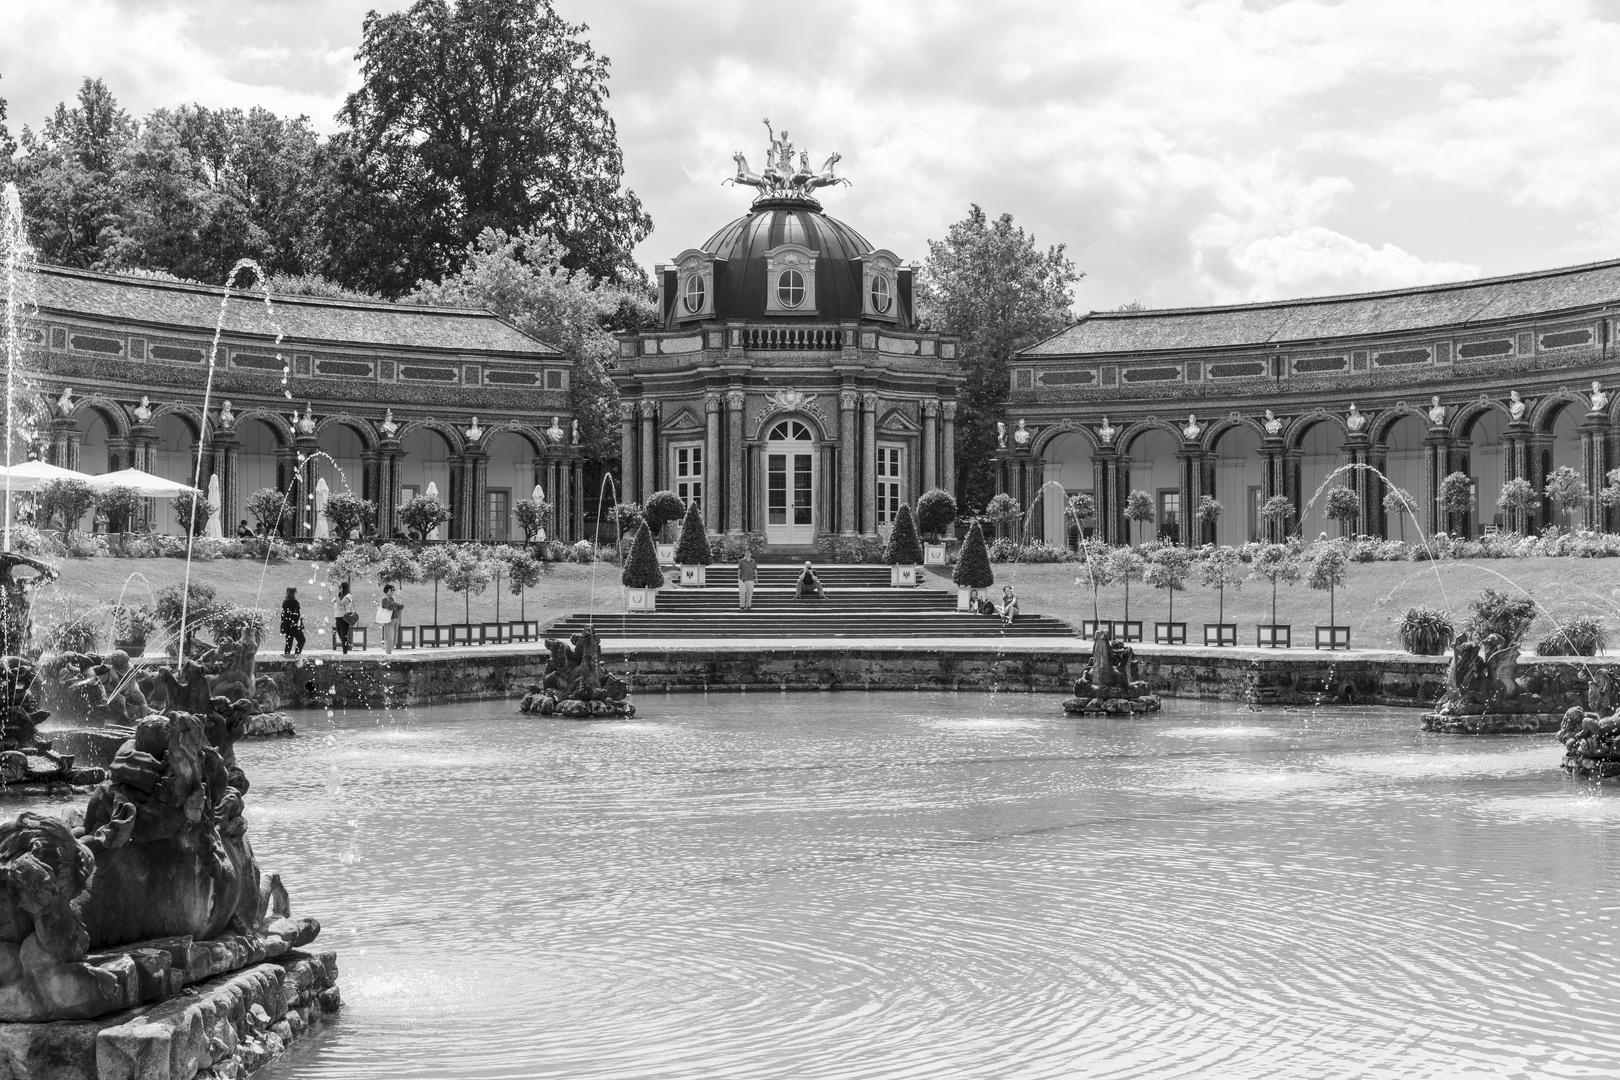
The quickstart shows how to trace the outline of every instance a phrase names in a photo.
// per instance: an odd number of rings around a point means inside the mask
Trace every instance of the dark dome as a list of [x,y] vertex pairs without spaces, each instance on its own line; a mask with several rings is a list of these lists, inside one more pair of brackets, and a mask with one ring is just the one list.
[[716,266],[714,309],[717,319],[766,318],[767,274],[766,251],[785,243],[799,244],[819,252],[816,261],[816,310],[799,315],[771,312],[769,319],[802,318],[829,320],[860,320],[862,313],[862,275],[856,260],[874,249],[872,244],[847,225],[828,216],[806,202],[793,200],[774,200],[758,203],[748,214],[723,227],[700,246],[725,264]]

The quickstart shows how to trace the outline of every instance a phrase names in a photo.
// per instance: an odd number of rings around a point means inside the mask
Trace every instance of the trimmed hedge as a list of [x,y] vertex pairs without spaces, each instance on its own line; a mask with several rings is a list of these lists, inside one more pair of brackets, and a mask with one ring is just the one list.
[[980,589],[987,588],[994,584],[994,575],[989,561],[988,552],[979,522],[974,520],[958,557],[952,580],[961,588]]
[[891,566],[916,565],[923,561],[923,554],[909,505],[901,504],[891,529],[884,555],[885,559]]
[[675,564],[686,566],[697,565],[708,566],[713,562],[712,552],[695,500],[687,506],[675,552]]
[[660,588],[666,582],[658,563],[656,551],[647,525],[644,520],[638,529],[621,575],[622,584],[628,588]]

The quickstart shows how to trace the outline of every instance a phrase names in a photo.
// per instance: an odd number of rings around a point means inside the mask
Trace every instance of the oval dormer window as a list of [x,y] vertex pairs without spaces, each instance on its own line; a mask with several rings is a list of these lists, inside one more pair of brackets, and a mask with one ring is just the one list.
[[698,274],[692,274],[688,279],[685,287],[684,304],[687,311],[694,314],[699,312],[703,309],[705,300],[705,287],[703,277]]
[[783,307],[796,308],[803,303],[805,295],[805,283],[802,273],[795,269],[786,269],[778,276],[778,300]]
[[892,301],[890,281],[888,277],[880,274],[874,277],[871,284],[871,301],[873,310],[879,314],[888,314]]

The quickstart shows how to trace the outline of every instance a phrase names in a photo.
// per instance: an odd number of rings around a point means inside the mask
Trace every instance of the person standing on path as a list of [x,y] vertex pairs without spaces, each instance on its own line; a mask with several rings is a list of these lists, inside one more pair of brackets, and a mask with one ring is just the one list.
[[757,565],[751,553],[745,550],[737,565],[738,595],[739,611],[751,610],[752,599],[757,576]]
[[391,654],[398,643],[399,633],[404,605],[395,595],[395,586],[391,583],[384,586],[384,594],[380,603],[380,608],[388,611],[390,618],[381,625],[385,653]]
[[296,595],[296,587],[288,587],[281,609],[280,622],[280,630],[285,638],[284,656],[300,655],[306,641],[301,614],[301,607]]
[[350,653],[353,627],[358,619],[355,603],[350,591],[350,583],[345,581],[340,584],[338,594],[334,604],[334,627],[343,654]]

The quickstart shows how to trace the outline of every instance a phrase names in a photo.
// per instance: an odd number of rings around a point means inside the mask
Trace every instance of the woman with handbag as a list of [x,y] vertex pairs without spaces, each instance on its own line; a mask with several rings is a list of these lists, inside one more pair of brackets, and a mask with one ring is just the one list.
[[341,652],[345,654],[350,652],[353,627],[358,622],[359,618],[354,599],[351,594],[349,582],[345,581],[340,584],[338,594],[334,604],[334,628],[341,647]]
[[281,609],[280,622],[280,630],[285,639],[284,656],[300,655],[306,641],[301,614],[301,607],[296,595],[296,587],[288,587]]
[[376,614],[376,621],[381,627],[385,653],[391,654],[398,642],[399,632],[404,605],[395,595],[395,585],[391,583],[384,585],[384,593]]

